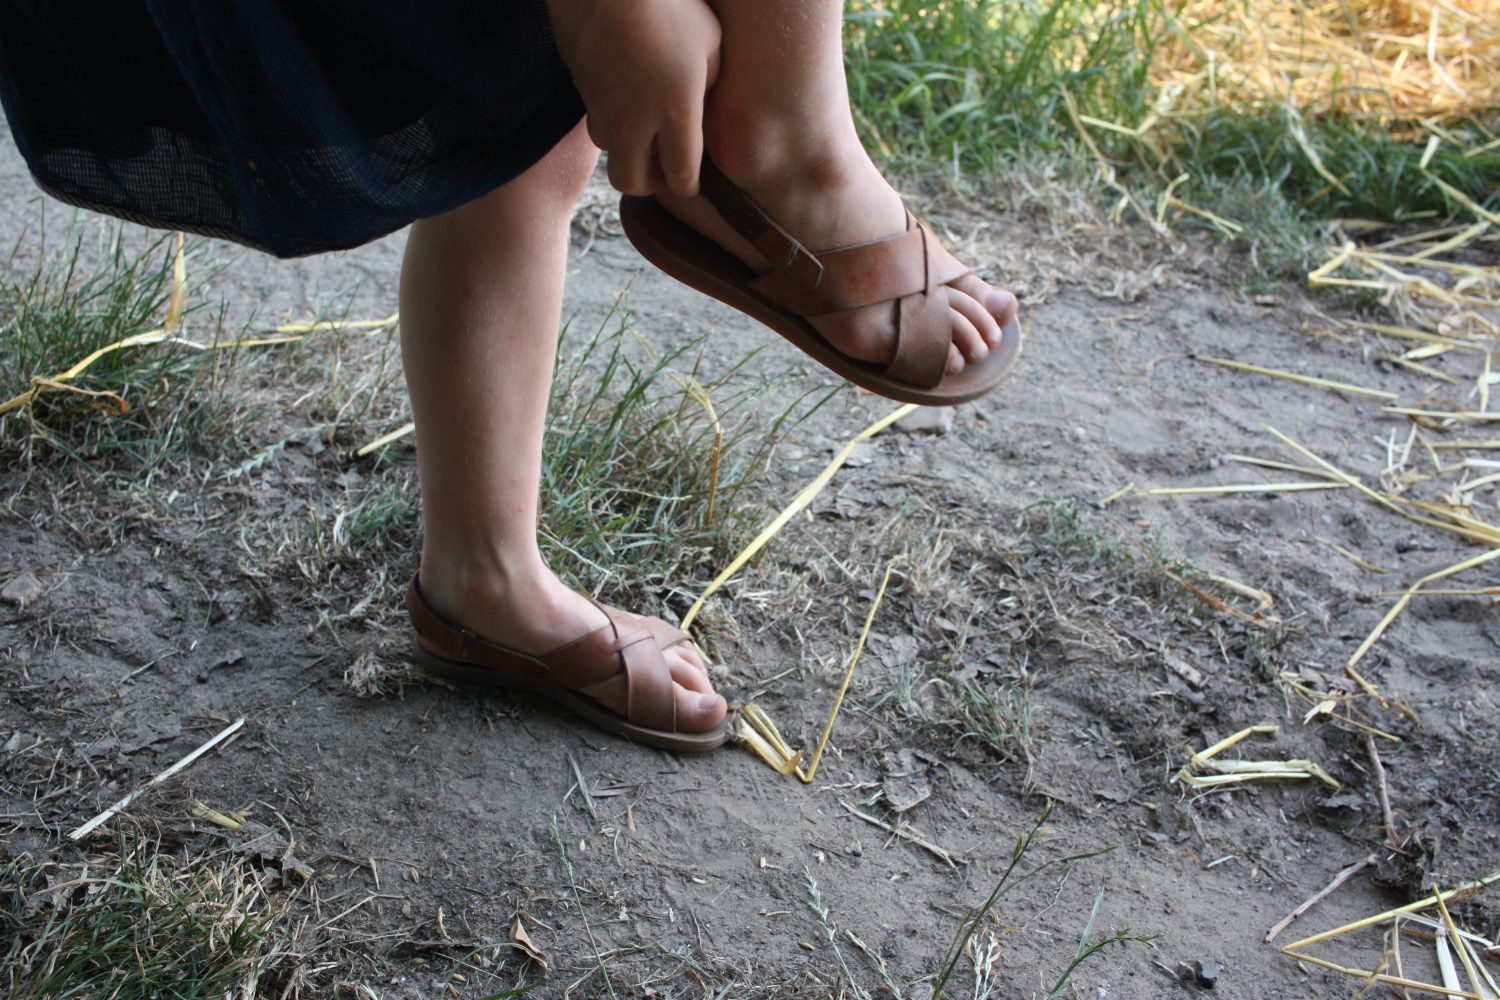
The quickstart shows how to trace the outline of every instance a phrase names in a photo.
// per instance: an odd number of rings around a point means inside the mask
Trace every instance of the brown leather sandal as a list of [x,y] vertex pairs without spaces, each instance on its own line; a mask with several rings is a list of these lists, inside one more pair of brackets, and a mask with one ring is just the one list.
[[[553,700],[601,728],[642,744],[678,751],[699,752],[717,748],[727,740],[731,730],[732,713],[712,729],[701,732],[681,732],[676,729],[676,700],[670,671],[661,654],[664,648],[689,637],[664,642],[654,629],[622,627],[622,618],[606,613],[610,623],[551,652],[533,656],[490,642],[436,614],[426,603],[415,575],[407,588],[407,606],[416,635],[415,659],[424,670],[449,680],[531,692]],[[577,690],[623,673],[627,677],[628,711],[623,717]]]
[[[952,375],[946,372],[952,335],[949,308],[943,287],[970,272],[941,247],[931,231],[907,213],[907,231],[884,239],[813,254],[766,215],[753,200],[705,158],[701,174],[702,195],[737,232],[775,265],[761,275],[648,197],[622,197],[620,211],[625,233],[642,255],[666,273],[764,323],[838,375],[882,396],[923,405],[949,405],[973,399],[994,389],[1014,368],[1022,348],[1018,322],[1009,323],[987,357]],[[830,345],[807,320],[883,302],[893,302],[896,337],[892,360],[883,365],[852,358]]]

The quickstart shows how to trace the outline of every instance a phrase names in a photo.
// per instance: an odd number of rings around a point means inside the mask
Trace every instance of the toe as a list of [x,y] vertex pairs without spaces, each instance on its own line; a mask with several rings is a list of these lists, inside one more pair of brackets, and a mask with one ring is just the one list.
[[990,323],[977,324],[991,348],[999,344],[1004,327],[1014,320],[1018,312],[1018,303],[1015,295],[1008,291],[991,286],[972,273],[955,281],[950,287],[964,294],[990,318]]
[[727,703],[721,695],[691,690],[679,684],[675,686],[677,727],[681,732],[702,732],[710,729],[719,724],[727,713]]
[[707,663],[695,644],[691,642],[681,642],[668,646],[665,651],[670,659],[676,656],[684,664],[702,678],[706,680],[709,676]]
[[724,698],[715,692],[701,663],[690,661],[684,654],[688,647],[679,645],[665,651],[664,656],[672,675],[677,706],[677,727],[682,732],[700,732],[710,729],[719,723],[727,711],[727,704]]
[[957,374],[963,371],[965,366],[965,361],[963,355],[956,345],[950,345],[949,356],[947,367],[947,374]]
[[665,650],[663,654],[674,682],[684,688],[704,694],[713,693],[713,688],[708,676],[706,669],[694,654],[688,655],[688,646],[680,645]]
[[990,347],[999,343],[999,327],[994,316],[986,310],[980,302],[962,291],[949,288],[950,306],[955,316],[955,342],[970,361],[978,361],[987,356]]
[[1007,290],[990,288],[982,300],[986,308],[995,318],[998,324],[1002,327],[1007,326],[1016,319],[1019,311],[1019,304],[1016,296]]

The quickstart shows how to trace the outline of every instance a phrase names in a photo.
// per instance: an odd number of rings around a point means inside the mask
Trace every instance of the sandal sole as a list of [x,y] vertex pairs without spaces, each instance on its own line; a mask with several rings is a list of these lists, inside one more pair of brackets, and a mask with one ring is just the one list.
[[414,642],[415,661],[424,671],[442,679],[471,685],[530,693],[554,702],[602,729],[643,745],[682,752],[705,752],[722,746],[729,738],[734,715],[732,711],[716,728],[699,733],[671,733],[639,726],[581,694],[544,682],[534,681],[528,678],[503,676],[496,670],[435,656]]

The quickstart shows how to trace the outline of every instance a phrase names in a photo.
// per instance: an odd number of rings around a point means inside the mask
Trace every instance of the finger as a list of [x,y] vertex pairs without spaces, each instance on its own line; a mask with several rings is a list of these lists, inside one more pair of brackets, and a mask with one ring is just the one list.
[[710,54],[707,69],[707,77],[705,83],[705,90],[711,89],[716,82],[720,71],[721,63],[721,51],[719,46],[715,45]]
[[644,138],[635,132],[625,137],[610,136],[614,147],[610,150],[608,160],[608,175],[611,185],[622,194],[640,196],[651,195],[651,137],[648,133]]
[[586,128],[590,139],[597,148],[606,151],[610,148],[609,134],[602,119],[590,114],[585,117]]
[[675,195],[685,198],[695,197],[699,192],[699,174],[703,153],[703,109],[701,101],[694,101],[685,118],[670,124],[657,138],[661,172],[667,188]]

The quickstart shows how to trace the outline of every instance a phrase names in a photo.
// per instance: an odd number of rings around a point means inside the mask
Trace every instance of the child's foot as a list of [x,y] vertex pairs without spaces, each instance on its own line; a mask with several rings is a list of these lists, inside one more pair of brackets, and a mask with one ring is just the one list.
[[[815,158],[793,152],[777,156],[775,140],[758,141],[742,135],[731,142],[712,143],[714,160],[726,176],[747,192],[774,221],[814,253],[888,237],[906,230],[906,210],[901,200],[853,137],[836,143]],[[952,331],[947,371],[954,374],[985,358],[1001,341],[1001,329],[1014,319],[1018,309],[1016,296],[969,273],[946,286]],[[835,348],[852,358],[882,364],[892,357],[895,332],[892,309],[886,303],[810,320],[819,333]],[[683,221],[731,253],[758,273],[769,270],[772,264],[730,227],[701,195],[690,200],[663,194],[656,200]]]
[[[434,612],[493,643],[530,655],[547,654],[609,623],[605,615],[587,599],[563,585],[545,564],[513,572],[478,575],[468,580],[442,574],[424,564],[420,580],[422,594]],[[727,714],[727,702],[713,690],[704,662],[691,644],[663,645],[662,655],[674,681],[677,727],[680,732],[704,732],[716,726]],[[627,713],[626,678],[623,673],[579,691],[622,717]],[[643,625],[649,619],[637,618]]]

